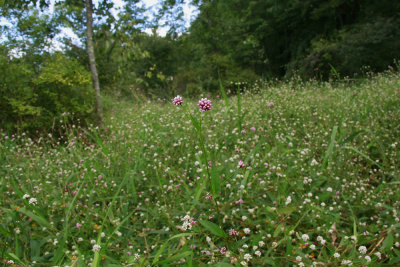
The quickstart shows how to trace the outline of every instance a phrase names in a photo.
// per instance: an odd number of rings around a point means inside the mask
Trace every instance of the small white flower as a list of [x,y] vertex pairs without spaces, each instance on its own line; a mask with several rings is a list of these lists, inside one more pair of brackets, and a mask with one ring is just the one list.
[[24,194],[22,198],[25,199],[29,198],[31,196],[28,194]]
[[365,259],[367,262],[371,262],[371,257],[369,256],[365,256]]
[[338,253],[334,253],[333,257],[335,258],[339,258],[340,256],[340,254]]
[[37,203],[37,199],[35,198],[30,198],[29,200],[29,204],[34,205],[38,204]]
[[285,205],[287,205],[291,203],[292,201],[291,196],[288,196],[286,200]]
[[189,229],[189,231],[192,227],[192,224],[190,222],[186,221],[182,224],[182,229],[185,231]]
[[247,254],[244,255],[244,259],[247,261],[249,261],[253,258],[252,257],[251,255],[247,253]]
[[302,261],[302,257],[301,256],[297,256],[296,259],[297,262],[301,262]]
[[367,252],[367,248],[364,246],[360,246],[358,249],[358,251],[362,254],[366,254]]
[[243,266],[247,266],[247,263],[245,261],[241,261],[240,264]]
[[191,217],[188,215],[186,215],[180,220],[185,221],[190,221]]
[[255,255],[259,257],[261,257],[261,252],[257,250],[256,252],[255,250]]
[[310,248],[311,250],[315,250],[316,248],[317,247],[313,244],[309,246],[311,247]]
[[303,234],[302,236],[302,240],[306,242],[307,241],[309,240],[309,236],[307,234]]
[[97,244],[93,245],[92,251],[93,250],[95,252],[97,252],[101,250],[101,246]]
[[258,245],[260,246],[258,247],[263,247],[265,244],[265,242],[261,241],[259,241]]
[[375,255],[379,258],[377,259],[381,259],[381,253],[380,252],[377,252],[373,254]]
[[244,228],[243,230],[245,234],[248,234],[252,231],[248,228]]
[[349,260],[342,260],[341,265],[346,265],[351,266],[352,264],[353,263]]
[[206,239],[206,240],[209,244],[211,242],[211,238],[207,236]]

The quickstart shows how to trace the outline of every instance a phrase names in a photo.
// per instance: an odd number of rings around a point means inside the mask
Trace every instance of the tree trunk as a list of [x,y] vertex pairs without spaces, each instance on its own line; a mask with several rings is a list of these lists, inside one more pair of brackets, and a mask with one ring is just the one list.
[[101,100],[100,95],[100,88],[97,70],[93,42],[93,29],[92,27],[93,23],[93,19],[92,15],[93,11],[93,5],[92,0],[86,0],[86,9],[87,27],[86,31],[87,43],[87,49],[89,60],[91,73],[92,77],[93,87],[95,89],[96,97],[96,103],[97,117],[100,125],[104,124],[103,123],[103,112]]

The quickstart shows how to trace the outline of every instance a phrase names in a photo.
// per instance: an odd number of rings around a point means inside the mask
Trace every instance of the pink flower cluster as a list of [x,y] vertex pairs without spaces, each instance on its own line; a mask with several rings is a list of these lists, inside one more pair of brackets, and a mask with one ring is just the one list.
[[245,202],[241,199],[238,200],[233,203],[237,204],[241,204]]
[[181,96],[177,95],[173,100],[173,104],[177,106],[182,104],[183,101]]
[[235,236],[239,234],[236,230],[232,229],[229,230],[229,235],[231,236]]
[[199,101],[198,106],[200,107],[200,111],[203,112],[211,110],[211,101],[206,98],[203,98]]
[[238,163],[238,167],[241,168],[245,167],[245,165],[243,161],[241,159]]
[[[212,107],[211,101],[206,98],[202,98],[197,105],[200,107],[200,111],[203,112],[211,110],[211,105]],[[182,104],[183,102],[183,100],[181,96],[177,95],[173,100],[172,103],[177,106]]]

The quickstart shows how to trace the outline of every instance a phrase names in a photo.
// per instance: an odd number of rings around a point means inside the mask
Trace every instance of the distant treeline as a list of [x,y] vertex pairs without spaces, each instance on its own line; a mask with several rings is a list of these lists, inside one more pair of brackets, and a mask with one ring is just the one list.
[[[117,16],[111,11],[113,5],[111,0],[101,2],[94,10],[95,22],[94,35],[96,60],[102,94],[114,97],[122,96],[138,100],[150,98],[170,98],[177,94],[190,96],[205,93],[217,93],[221,82],[228,90],[234,84],[239,82],[249,87],[260,79],[283,79],[298,76],[305,79],[326,80],[357,76],[361,77],[368,71],[379,72],[396,65],[396,59],[400,59],[400,1],[384,0],[216,0],[191,1],[198,7],[199,14],[187,31],[180,33],[173,31],[180,28],[175,21],[167,36],[158,36],[154,25],[154,34],[146,34],[143,29],[151,24],[136,1],[125,1],[126,5]],[[84,1],[78,0],[59,1],[52,14],[44,12],[48,1],[42,0],[33,5],[28,0],[2,2],[1,14],[12,26],[2,25],[1,30],[3,40],[0,46],[0,128],[9,130],[20,129],[44,129],[57,128],[60,123],[80,121],[93,121],[94,95],[85,44],[85,28]],[[82,44],[75,43],[67,38],[59,40],[63,48],[59,53],[48,48],[63,26],[74,30]],[[178,2],[165,0],[164,14],[182,15]]]

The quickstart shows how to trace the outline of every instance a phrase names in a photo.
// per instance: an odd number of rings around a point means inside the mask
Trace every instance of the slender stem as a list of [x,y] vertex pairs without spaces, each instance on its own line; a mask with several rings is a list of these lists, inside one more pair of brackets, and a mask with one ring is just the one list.
[[202,132],[202,119],[200,116],[200,129],[199,134],[200,138],[200,142],[203,155],[203,159],[206,166],[208,177],[211,184],[211,176],[209,168],[207,153],[207,151],[205,147],[205,141]]
[[[199,124],[199,128],[195,127],[199,135],[200,140],[200,144],[203,156],[203,160],[206,167],[208,177],[208,181],[212,184],[212,178],[210,172],[210,167],[208,163],[207,151],[205,145],[205,141],[202,130],[202,117],[200,116]],[[214,203],[216,208],[216,212],[217,214],[221,214],[219,206],[215,198],[217,196],[213,196]],[[187,116],[192,120],[192,124],[195,123],[193,122],[194,118],[192,118],[185,104],[183,107],[185,111]],[[220,216],[218,216],[219,225],[220,224],[222,223]]]

